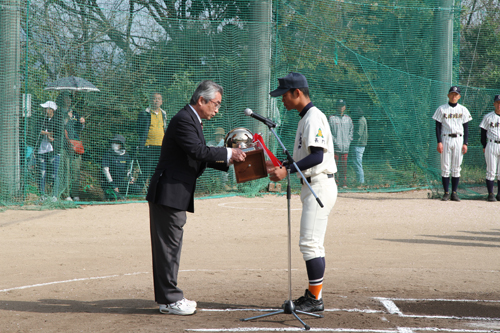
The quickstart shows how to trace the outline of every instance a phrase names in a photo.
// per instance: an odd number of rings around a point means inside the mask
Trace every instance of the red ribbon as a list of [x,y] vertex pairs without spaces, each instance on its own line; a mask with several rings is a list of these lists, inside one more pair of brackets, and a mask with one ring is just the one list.
[[275,167],[281,166],[282,164],[274,155],[266,146],[263,139],[261,135],[256,133],[253,137],[253,142],[259,141],[264,149],[267,155],[272,162]]

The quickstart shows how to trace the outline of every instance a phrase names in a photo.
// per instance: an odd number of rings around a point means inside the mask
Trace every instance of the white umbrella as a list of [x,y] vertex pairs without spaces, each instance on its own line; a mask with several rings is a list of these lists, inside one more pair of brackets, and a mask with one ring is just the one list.
[[101,91],[91,83],[85,79],[73,76],[68,77],[61,78],[47,85],[46,90],[50,90],[57,91],[62,90],[81,91],[85,92],[96,91]]

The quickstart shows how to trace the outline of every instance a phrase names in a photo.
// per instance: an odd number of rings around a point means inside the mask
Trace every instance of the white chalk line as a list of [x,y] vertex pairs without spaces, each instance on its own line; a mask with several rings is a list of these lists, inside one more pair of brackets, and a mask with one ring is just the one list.
[[[236,328],[204,329],[186,329],[186,331],[203,332],[257,332],[261,331],[272,332],[287,332],[304,331],[304,328],[296,328],[292,327],[288,328],[275,328],[253,327],[249,327],[247,328]],[[315,331],[338,332],[358,332],[381,333],[398,333],[398,330],[394,329],[344,329],[336,328],[338,329],[328,328],[310,328],[309,332],[310,331]]]
[[[255,312],[274,312],[282,309],[275,308],[259,309],[251,308],[231,309],[227,308],[225,309],[198,309],[199,311],[208,312],[250,312],[248,311]],[[348,312],[369,313],[367,314],[374,313],[385,313],[385,311],[378,310],[364,309],[347,309],[334,308],[330,309],[324,309],[325,312]]]
[[112,278],[123,276],[129,276],[143,274],[151,274],[147,272],[136,272],[134,273],[129,273],[112,275],[97,277],[79,278],[61,281],[56,281],[44,283],[30,285],[10,288],[0,290],[0,292],[6,292],[10,291],[26,289],[39,287],[66,283],[77,282],[92,280],[96,280]]
[[[492,330],[481,330],[459,329],[451,329],[432,327],[398,327],[394,329],[360,329],[338,328],[317,328],[311,327],[309,331],[326,332],[344,332],[367,333],[410,333],[416,331],[442,332],[461,333],[486,333],[499,332]],[[285,328],[274,328],[252,327],[243,328],[239,327],[237,328],[225,328],[203,329],[185,329],[186,331],[201,332],[258,332],[262,331],[271,332],[289,332],[304,331],[304,329],[295,327]]]
[[[19,290],[45,286],[52,285],[74,282],[78,282],[90,280],[95,280],[113,278],[123,276],[129,276],[143,274],[151,274],[151,272],[137,272],[133,273],[118,274],[105,276],[95,277],[81,278],[69,279],[71,280],[56,281],[44,283],[22,286],[4,289],[0,289],[0,292],[6,292],[15,290]],[[188,269],[184,270],[179,270],[179,272],[216,272],[239,271],[263,271],[263,269],[238,269],[224,270],[202,269]],[[286,269],[274,269],[270,271],[289,271]],[[296,271],[299,269],[292,269],[292,271]]]
[[[410,302],[423,301],[430,301],[451,302],[484,302],[488,303],[489,302],[496,303],[500,303],[500,300],[492,300],[462,299],[445,299],[441,298],[431,299],[427,299],[407,298],[386,298],[384,299],[389,299],[395,301],[406,301]],[[381,298],[375,297],[375,299],[383,299],[385,298]]]
[[[473,320],[490,321],[500,321],[500,318],[478,317],[442,316],[410,315],[403,314],[393,301],[438,301],[461,302],[484,302],[499,303],[500,300],[481,300],[459,299],[425,299],[372,297],[379,300],[390,314],[396,314],[401,317],[414,318],[443,319]],[[349,329],[339,328],[335,329],[325,328],[311,328],[311,331],[351,332],[364,332],[381,333],[385,332],[396,333],[411,333],[415,331],[452,332],[476,333],[489,332],[500,332],[500,331],[488,330],[443,329],[441,328],[413,328],[399,327],[396,329],[383,330],[367,329]],[[50,282],[10,288],[0,290],[0,292],[5,292],[66,283],[113,278],[123,276],[130,276],[144,274],[150,274],[150,272],[136,272],[132,273],[118,274],[98,277],[79,278],[67,280]],[[304,329],[294,328],[279,328],[275,329],[265,328],[236,328],[232,329],[186,329],[189,331],[212,332],[239,332],[262,331],[300,331]],[[221,312],[244,311],[248,311],[269,312],[276,311],[279,309],[197,309],[206,312]],[[325,312],[349,312],[372,313],[384,313],[384,311],[367,309],[343,309],[335,308],[333,309],[325,309]],[[213,271],[211,270],[196,270],[199,271]],[[260,269],[252,269],[255,271],[260,271]],[[191,270],[182,270],[185,271],[193,271]]]
[[412,318],[440,319],[472,320],[487,321],[500,321],[500,318],[482,317],[474,317],[468,316],[464,317],[458,316],[451,316],[429,315],[410,315],[404,314],[394,302],[395,300],[400,301],[406,301],[410,302],[419,301],[425,301],[429,302],[436,301],[464,302],[493,302],[497,303],[500,302],[499,300],[472,300],[462,299],[464,300],[456,299],[416,299],[394,298],[374,297],[372,298],[380,301],[390,314],[395,314],[401,317]]
[[[226,208],[242,209],[251,210],[267,210],[271,209],[281,211],[285,211],[287,210],[286,206],[285,208],[279,208],[259,207],[259,205],[269,204],[267,203],[262,203],[252,204],[252,206],[248,206],[248,202],[228,202],[226,203],[219,203],[218,206]],[[294,211],[303,210],[300,208],[293,208],[290,210]]]

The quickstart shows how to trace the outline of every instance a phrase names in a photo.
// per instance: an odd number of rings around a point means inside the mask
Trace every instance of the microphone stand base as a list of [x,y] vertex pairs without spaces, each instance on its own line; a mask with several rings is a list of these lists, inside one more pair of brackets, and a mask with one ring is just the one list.
[[310,326],[305,323],[297,314],[298,313],[307,315],[319,318],[323,318],[324,316],[323,315],[306,312],[298,310],[296,310],[293,301],[289,300],[288,300],[284,302],[282,306],[282,310],[280,310],[273,312],[269,313],[248,318],[240,319],[240,321],[248,321],[252,320],[266,317],[280,314],[284,313],[285,314],[291,314],[303,325],[305,330],[310,330]]

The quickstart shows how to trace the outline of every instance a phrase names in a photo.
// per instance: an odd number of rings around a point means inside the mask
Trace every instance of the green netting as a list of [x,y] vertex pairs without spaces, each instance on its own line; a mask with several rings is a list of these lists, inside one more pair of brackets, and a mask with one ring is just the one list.
[[[299,118],[296,111],[285,111],[280,100],[270,98],[268,92],[276,87],[278,78],[291,71],[302,72],[309,81],[312,102],[328,116],[335,114],[335,104],[340,98],[347,102],[347,114],[353,116],[356,108],[362,108],[367,120],[369,136],[363,159],[365,185],[358,184],[353,161],[355,155],[352,146],[348,156],[347,186],[340,191],[398,191],[429,187],[436,196],[441,191],[439,157],[436,151],[435,126],[432,116],[437,107],[447,101],[446,95],[450,85],[459,85],[463,91],[461,101],[471,112],[469,151],[464,158],[460,188],[463,197],[476,198],[484,194],[485,164],[478,127],[483,116],[492,110],[492,97],[499,91],[500,77],[497,73],[499,30],[498,5],[490,1],[441,1],[431,0],[377,1],[241,1],[152,0],[140,1],[79,1],[67,0],[11,1],[1,0],[0,5],[0,142],[0,197],[2,205],[33,205],[41,207],[71,207],[75,205],[68,197],[89,203],[144,200],[147,182],[145,155],[138,128],[138,115],[151,105],[151,95],[161,93],[167,121],[188,102],[195,87],[201,80],[212,79],[225,88],[221,110],[215,118],[203,124],[208,144],[220,144],[217,132],[243,127],[262,134],[268,147],[280,158],[285,158],[273,135],[261,124],[243,114],[246,107],[277,122],[277,134],[291,151]],[[109,140],[117,134],[126,137],[127,165],[137,185],[123,188],[119,196],[107,195],[103,159],[110,147]],[[197,196],[231,195],[235,194],[254,195],[267,192],[269,181],[265,179],[237,184],[232,170],[228,175],[208,169],[198,181]],[[50,100],[59,104],[55,117],[61,122],[54,136],[57,160],[47,162],[45,197],[41,190],[41,126],[47,114],[40,105]],[[80,117],[69,127],[63,100],[64,90],[46,90],[56,80],[71,76],[87,79],[100,91],[71,91],[72,108]],[[85,148],[84,155],[75,155],[67,146],[64,129],[71,131],[79,126],[81,116],[86,124],[78,135]],[[298,191],[299,181],[293,176],[292,187]]]

